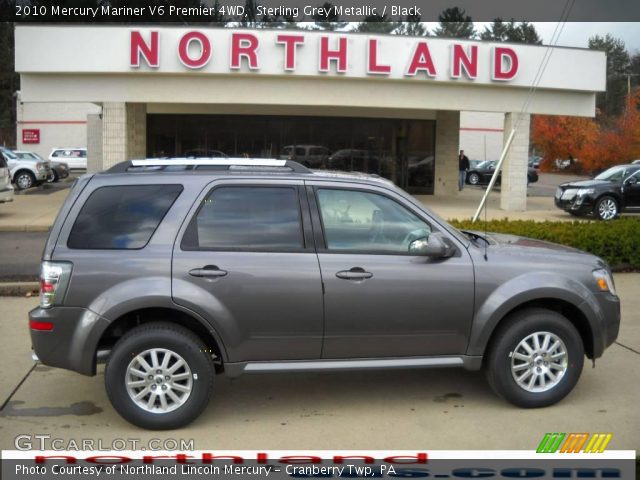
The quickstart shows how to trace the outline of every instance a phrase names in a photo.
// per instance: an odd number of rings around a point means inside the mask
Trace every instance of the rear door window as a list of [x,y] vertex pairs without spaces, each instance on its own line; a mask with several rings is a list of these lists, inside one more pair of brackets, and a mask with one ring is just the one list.
[[182,185],[127,185],[101,187],[92,192],[77,217],[68,239],[67,246],[72,249],[140,249],[145,247],[160,223],[183,189]]
[[186,231],[181,244],[184,250],[265,250],[290,251],[304,248],[303,233],[297,189],[293,187],[220,187],[213,190],[205,199]]

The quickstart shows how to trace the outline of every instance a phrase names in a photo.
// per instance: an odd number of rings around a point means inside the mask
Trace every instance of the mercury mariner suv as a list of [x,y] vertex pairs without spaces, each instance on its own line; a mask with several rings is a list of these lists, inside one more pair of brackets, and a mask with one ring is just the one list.
[[584,358],[597,359],[619,334],[620,308],[610,270],[600,258],[567,247],[514,236],[457,231],[389,181],[370,175],[311,170],[293,161],[250,159],[166,159],[123,162],[102,173],[83,175],[72,188],[50,232],[42,257],[40,306],[28,314],[34,355],[48,365],[95,376],[97,363],[105,361],[105,388],[115,409],[130,423],[153,430],[182,427],[201,415],[214,389],[216,372],[230,377],[259,372],[310,372],[386,368],[462,367],[469,370],[484,370],[491,386],[502,397],[520,407],[544,407],[558,402],[572,390],[581,374]]

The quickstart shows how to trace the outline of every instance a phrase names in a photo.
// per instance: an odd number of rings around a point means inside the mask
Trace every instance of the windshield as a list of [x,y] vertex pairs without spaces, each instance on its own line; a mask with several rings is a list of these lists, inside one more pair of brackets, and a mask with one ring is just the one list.
[[617,166],[609,169],[597,175],[594,179],[598,180],[613,181],[617,182],[622,180],[625,172],[625,166]]
[[1,149],[0,151],[4,154],[6,158],[11,159],[17,159],[16,155],[11,151],[6,149]]
[[21,159],[30,160],[41,160],[43,159],[36,154],[31,152],[14,152],[17,157]]

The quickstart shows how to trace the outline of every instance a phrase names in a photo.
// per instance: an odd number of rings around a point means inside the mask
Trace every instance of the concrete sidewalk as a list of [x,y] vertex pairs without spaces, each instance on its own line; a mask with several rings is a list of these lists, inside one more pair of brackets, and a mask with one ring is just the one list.
[[70,190],[68,188],[64,188],[45,195],[37,194],[15,194],[13,202],[0,205],[0,231],[48,231],[52,225],[55,219],[57,214]]

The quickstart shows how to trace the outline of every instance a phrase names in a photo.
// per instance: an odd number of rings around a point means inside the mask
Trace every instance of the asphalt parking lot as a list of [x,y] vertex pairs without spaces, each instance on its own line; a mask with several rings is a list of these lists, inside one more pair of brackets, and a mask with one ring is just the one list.
[[102,369],[96,377],[86,377],[66,371],[34,365],[29,356],[30,346],[26,324],[26,312],[38,302],[35,298],[0,297],[0,346],[5,367],[0,370],[0,402],[5,404],[0,413],[0,449],[13,449],[15,436],[22,434],[47,434],[67,440],[96,439],[109,447],[114,439],[138,439],[143,443],[154,438],[193,439],[195,449],[416,449],[535,449],[545,432],[612,432],[611,449],[640,449],[640,417],[637,412],[637,400],[640,396],[640,274],[618,274],[615,279],[622,299],[623,319],[619,339],[593,367],[586,362],[581,380],[572,394],[557,406],[535,410],[518,409],[497,398],[488,387],[481,373],[461,370],[424,370],[314,374],[248,375],[232,381],[221,376],[217,378],[216,393],[206,412],[189,427],[174,432],[152,432],[141,430],[125,422],[112,409],[104,391]]

